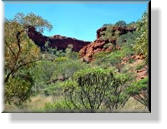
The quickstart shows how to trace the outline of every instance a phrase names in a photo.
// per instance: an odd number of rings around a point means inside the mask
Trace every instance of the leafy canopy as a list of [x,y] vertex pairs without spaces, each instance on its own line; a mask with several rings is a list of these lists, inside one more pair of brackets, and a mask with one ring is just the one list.
[[42,18],[43,17],[37,15],[33,13],[32,13],[25,15],[22,13],[17,13],[13,21],[14,21],[26,27],[28,26],[32,26],[36,28],[38,31],[43,32],[44,28],[45,29],[51,30],[53,28],[51,24],[46,20]]
[[7,98],[7,100],[11,100],[11,102],[16,100],[16,98],[19,98],[17,103],[21,104],[22,102],[27,100],[30,95],[29,94],[31,90],[33,80],[30,81],[29,78],[27,81],[27,77],[32,78],[28,73],[30,73],[25,70],[23,70],[24,68],[28,70],[28,68],[32,66],[32,64],[40,60],[40,51],[39,49],[32,40],[28,37],[27,32],[27,28],[30,26],[36,27],[37,29],[42,30],[46,28],[51,29],[52,27],[49,23],[49,22],[44,19],[43,18],[32,13],[30,14],[25,15],[21,13],[18,13],[15,17],[14,19],[10,20],[6,19],[4,25],[5,30],[4,34],[5,58],[5,98]]

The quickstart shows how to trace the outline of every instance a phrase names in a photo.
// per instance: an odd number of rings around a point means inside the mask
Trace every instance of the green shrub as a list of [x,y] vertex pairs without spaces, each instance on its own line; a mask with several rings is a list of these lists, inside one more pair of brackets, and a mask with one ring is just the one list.
[[56,97],[57,96],[58,97],[63,95],[63,85],[62,81],[55,81],[57,82],[53,82],[49,84],[47,84],[47,87],[46,87],[42,90],[45,95],[48,96],[50,95]]
[[88,68],[89,66],[89,64],[87,64],[79,60],[73,60],[69,58],[63,57],[60,58],[62,59],[58,58],[57,58],[55,62],[56,68],[55,67],[54,72],[51,78],[51,80],[57,80],[55,79],[61,80],[65,80],[71,77],[75,72],[79,70]]
[[[122,67],[121,63],[123,58],[132,56],[134,53],[133,49],[127,46],[122,46],[121,50],[116,50],[112,52],[101,52],[94,55],[94,59],[96,59],[91,63],[96,65],[100,66],[99,65],[105,68],[110,67],[110,66],[115,67],[120,71],[121,67]],[[128,61],[130,61],[131,64],[134,60],[133,59]]]
[[104,31],[100,33],[102,36],[100,38],[104,40],[110,40],[108,41],[112,40],[116,40],[119,35],[119,30],[117,34],[117,32],[113,32],[113,27],[115,26],[107,26],[107,27],[106,31]]
[[103,48],[105,48],[105,49],[111,46],[114,47],[115,47],[112,43],[108,43],[104,45]]
[[127,88],[127,93],[132,96],[138,101],[143,104],[143,105],[148,106],[148,77],[145,78],[133,83],[132,84],[131,86]]
[[140,34],[136,39],[136,41],[135,39],[136,45],[134,47],[135,50],[137,54],[143,54],[146,58],[145,62],[146,61],[147,63],[148,55],[148,13],[144,13],[144,14],[142,18],[142,19],[137,22],[137,30]]
[[59,100],[53,103],[46,103],[44,108],[40,110],[42,110],[44,112],[60,112],[58,113],[63,112],[74,112],[75,111],[76,112],[77,111],[73,105],[69,102],[66,101],[62,99],[63,100]]
[[121,27],[126,27],[127,25],[125,21],[122,20],[117,22],[116,21],[115,25]]
[[22,78],[16,77],[14,78],[10,78],[8,82],[6,83],[5,84],[5,103],[9,103],[10,104],[12,103],[19,106],[24,102],[29,99],[29,98],[31,94],[32,82],[30,77],[26,76],[25,75],[25,79],[29,79],[30,80],[25,80]]
[[121,46],[124,45],[128,46],[129,47],[133,47],[133,44],[134,46],[136,42],[135,41],[138,36],[139,36],[139,32],[135,31],[136,32],[129,32],[120,36],[119,38],[118,36],[117,43],[117,44]]
[[123,106],[127,100],[128,96],[124,93],[124,89],[128,86],[127,83],[130,78],[125,75],[120,74],[114,71],[114,69],[105,69],[98,67],[93,67],[95,68],[90,68],[76,72],[73,76],[72,80],[69,80],[64,83],[66,100],[70,101],[78,110],[85,112],[97,112],[103,108],[105,107],[111,111],[115,110],[121,106]]
[[141,63],[136,66],[136,70],[140,70],[140,69],[144,68],[145,64],[146,66],[145,62],[143,62]]
[[33,76],[34,83],[32,89],[33,94],[35,95],[39,93],[42,93],[43,92],[43,88],[44,89],[48,86],[47,82],[49,82],[56,68],[56,64],[54,62],[45,60],[42,60],[40,61],[35,64],[34,65],[29,71],[30,71],[32,78]]
[[79,60],[72,59],[68,57],[56,57],[53,61],[45,59],[43,59],[35,64],[34,65],[30,70],[30,72],[33,78],[34,82],[32,89],[34,95],[38,94],[39,93],[47,95],[57,95],[62,93],[58,91],[61,91],[61,81],[64,81],[72,77],[73,73],[74,73],[79,70],[88,68],[89,66],[89,64],[87,64]]

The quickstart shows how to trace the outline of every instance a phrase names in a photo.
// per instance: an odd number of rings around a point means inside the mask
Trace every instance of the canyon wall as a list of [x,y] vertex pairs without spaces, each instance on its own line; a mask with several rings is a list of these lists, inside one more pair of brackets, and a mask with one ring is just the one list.
[[[85,46],[81,49],[79,53],[81,58],[85,61],[88,62],[92,61],[93,57],[93,55],[102,51],[107,52],[111,52],[111,51],[116,49],[120,49],[121,48],[117,45],[116,40],[117,42],[117,38],[109,39],[104,39],[100,37],[102,37],[106,34],[104,33],[107,29],[107,25],[106,27],[103,27],[97,30],[96,35],[97,39],[93,42]],[[114,33],[118,33],[119,31],[119,36],[120,36],[129,32],[132,32],[136,30],[136,28],[128,27],[122,27],[114,26],[112,29],[112,31],[113,35],[117,35]]]
[[57,50],[64,50],[70,45],[74,46],[73,47],[73,51],[79,52],[81,48],[85,47],[84,46],[89,44],[91,42],[79,40],[74,38],[67,37],[59,35],[55,35],[52,37],[45,36],[41,34],[42,33],[36,31],[34,27],[28,27],[28,32],[27,32],[30,39],[32,39],[35,43],[37,45],[41,48],[42,51],[46,49],[45,46],[46,48],[46,43],[48,43],[48,47],[53,48],[57,48]]

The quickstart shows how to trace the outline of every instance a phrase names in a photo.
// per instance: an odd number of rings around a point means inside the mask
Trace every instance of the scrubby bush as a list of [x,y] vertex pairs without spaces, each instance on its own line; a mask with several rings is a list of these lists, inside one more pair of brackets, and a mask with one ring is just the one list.
[[54,72],[51,78],[51,80],[56,80],[56,79],[64,81],[65,80],[71,77],[72,77],[73,74],[79,70],[88,68],[89,66],[89,64],[87,64],[79,60],[73,60],[69,58],[65,57],[59,57],[61,58],[56,58],[55,61],[56,69],[55,67]]
[[47,83],[47,86],[42,89],[43,92],[45,96],[49,96],[58,97],[63,96],[63,82],[58,80],[57,80],[54,82]]
[[[131,56],[135,53],[132,48],[125,45],[123,46],[122,46],[121,50],[115,50],[112,52],[100,52],[94,55],[94,59],[95,59],[92,63],[92,64],[99,65],[102,67],[108,67],[112,66],[118,68],[116,69],[120,70],[122,65],[121,64],[123,58],[127,57],[127,58]],[[133,63],[133,60],[129,60],[132,61]]]
[[34,80],[34,84],[32,88],[33,94],[35,95],[41,93],[41,94],[57,96],[59,93],[61,94],[60,90],[61,92],[61,81],[64,81],[70,78],[73,74],[79,70],[88,68],[89,66],[89,64],[87,64],[79,60],[72,59],[68,57],[55,57],[54,60],[49,60],[45,58],[43,60],[36,62],[32,68],[31,68],[30,72]]
[[141,62],[143,63],[139,63],[136,67],[136,70],[140,70],[140,69],[144,68],[145,64],[146,66],[145,62]]
[[14,104],[19,106],[29,98],[31,94],[32,82],[32,78],[30,76],[26,75],[25,75],[21,77],[11,78],[9,80],[6,84],[5,87],[5,103]]
[[148,77],[145,77],[145,78],[133,83],[132,84],[131,86],[127,88],[127,93],[132,96],[138,101],[142,104],[146,106],[147,108],[148,104]]
[[121,46],[124,45],[128,46],[129,47],[133,47],[133,44],[134,46],[136,42],[135,41],[136,39],[139,35],[139,33],[135,31],[136,32],[129,32],[126,34],[121,35],[117,40],[117,44]]
[[142,19],[137,22],[137,30],[140,34],[136,39],[136,45],[134,47],[135,51],[136,49],[137,54],[142,54],[146,57],[146,61],[147,63],[148,55],[148,13],[145,13],[142,18]]
[[112,40],[110,41],[115,40],[116,40],[119,35],[119,31],[113,32],[113,27],[115,26],[107,26],[107,27],[106,31],[102,31],[100,34],[103,36],[99,37],[104,40],[110,40],[108,41]]
[[65,85],[65,90],[64,90],[66,98],[66,100],[71,102],[75,107],[77,109],[84,112],[93,112],[104,111],[103,108],[106,108],[110,110],[110,111],[114,111],[119,108],[119,107],[124,105],[127,100],[128,96],[124,93],[124,89],[128,86],[127,82],[129,78],[125,75],[118,74],[114,69],[105,69],[98,67],[93,67],[95,68],[90,68],[85,70],[81,70],[81,71],[75,73],[72,79],[65,82],[64,87]]
[[43,88],[44,90],[47,86],[47,82],[49,82],[53,74],[55,69],[56,69],[56,66],[54,62],[45,60],[41,60],[41,61],[35,63],[33,67],[31,67],[30,72],[33,78],[34,82],[32,89],[33,94],[35,95],[39,93],[43,93]]
[[64,112],[75,112],[73,111],[77,112],[77,111],[73,105],[73,104],[62,99],[57,101],[56,101],[52,103],[46,103],[44,108],[41,109],[41,111],[46,112],[59,112],[57,113]]
[[121,21],[116,22],[115,25],[116,26],[122,27],[126,27],[127,23],[126,25],[126,22],[121,20]]

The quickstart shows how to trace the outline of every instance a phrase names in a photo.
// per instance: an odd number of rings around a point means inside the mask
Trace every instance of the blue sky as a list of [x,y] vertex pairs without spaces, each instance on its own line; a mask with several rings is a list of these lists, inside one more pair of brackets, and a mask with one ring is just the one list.
[[15,15],[16,13],[21,12],[25,14],[32,12],[46,19],[53,25],[53,29],[49,32],[50,31],[44,31],[44,35],[51,36],[58,34],[61,35],[75,38],[88,41],[92,41],[96,39],[96,30],[102,26],[104,24],[112,24],[120,20],[123,20],[129,23],[133,21],[136,21],[141,18],[142,14],[147,10],[147,2],[137,3],[102,3],[77,3],[24,3],[15,3],[5,2],[5,17],[9,19],[12,19]]

